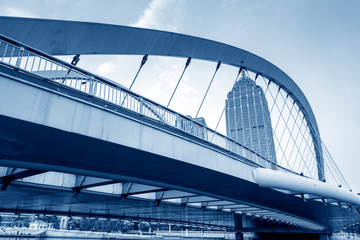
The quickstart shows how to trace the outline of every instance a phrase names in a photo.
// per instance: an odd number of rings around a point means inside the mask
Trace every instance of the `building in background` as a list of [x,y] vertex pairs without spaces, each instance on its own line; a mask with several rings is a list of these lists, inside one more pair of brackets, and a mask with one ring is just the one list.
[[204,140],[208,140],[208,132],[206,128],[207,126],[205,119],[203,117],[193,118],[189,115],[186,116],[186,117],[194,121],[190,121],[187,119],[182,117],[178,117],[176,120],[176,124],[177,128],[181,129],[186,132],[198,137]]
[[242,75],[235,83],[231,91],[228,93],[226,101],[226,124],[227,136],[230,138],[252,150],[268,160],[276,164],[276,157],[271,122],[268,106],[264,93],[261,87],[255,84],[255,82],[245,75],[244,70]]

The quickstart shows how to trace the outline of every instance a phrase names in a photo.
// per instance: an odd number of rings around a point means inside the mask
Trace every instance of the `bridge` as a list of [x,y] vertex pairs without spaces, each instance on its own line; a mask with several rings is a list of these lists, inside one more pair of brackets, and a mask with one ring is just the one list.
[[[275,65],[247,51],[221,43],[186,35],[153,30],[103,24],[52,20],[0,17],[0,185],[0,211],[21,214],[36,213],[57,215],[147,220],[233,231],[241,238],[243,232],[256,232],[265,238],[270,236],[322,238],[360,220],[360,197],[352,192],[321,139],[315,116],[308,101],[296,83]],[[224,64],[239,69],[235,80],[250,79],[259,95],[264,97],[261,107],[253,98],[248,98],[246,106],[255,106],[247,136],[243,142],[228,134],[224,135],[195,118],[177,112],[168,107],[164,106],[134,92],[129,88],[80,68],[76,66],[79,55],[108,54],[144,55],[136,77],[150,56],[165,56],[185,59],[184,70],[172,95],[174,95],[185,71],[193,59],[218,63],[198,111],[198,114],[219,68]],[[271,158],[262,152],[260,129],[270,125],[271,141],[276,155]],[[260,126],[257,114],[268,112],[271,116]],[[71,64],[59,59],[57,55],[75,55]],[[229,99],[225,110],[228,122],[231,114]],[[236,126],[235,132],[245,134],[244,118],[242,128]]]

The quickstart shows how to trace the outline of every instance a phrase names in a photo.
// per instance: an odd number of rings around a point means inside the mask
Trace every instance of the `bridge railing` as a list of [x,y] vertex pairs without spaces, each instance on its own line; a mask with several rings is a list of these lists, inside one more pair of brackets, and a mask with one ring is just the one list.
[[43,79],[101,100],[147,117],[154,120],[162,123],[225,149],[242,157],[260,166],[285,171],[290,171],[285,168],[281,167],[266,159],[250,149],[215,131],[199,123],[193,119],[182,115],[151,100],[136,94],[130,91],[118,84],[110,80],[93,74],[38,50],[9,38],[0,34],[0,63],[24,72],[33,74],[42,77]]

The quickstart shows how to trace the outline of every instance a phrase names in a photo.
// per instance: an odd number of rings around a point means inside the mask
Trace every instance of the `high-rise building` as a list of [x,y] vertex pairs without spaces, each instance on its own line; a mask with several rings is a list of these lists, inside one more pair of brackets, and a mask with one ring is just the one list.
[[243,72],[242,76],[237,80],[232,89],[227,95],[226,104],[226,124],[227,136],[230,138],[252,150],[268,160],[276,164],[276,157],[271,122],[268,106],[264,93],[261,87],[255,84],[255,82],[248,77]]

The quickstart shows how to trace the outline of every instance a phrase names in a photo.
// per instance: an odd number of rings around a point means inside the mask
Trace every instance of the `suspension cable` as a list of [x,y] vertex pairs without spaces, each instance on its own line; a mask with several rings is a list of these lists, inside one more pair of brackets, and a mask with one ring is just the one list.
[[[76,54],[73,58],[71,64],[75,66],[76,66],[80,59],[80,54]],[[68,72],[67,73],[62,82],[63,84],[66,80],[66,79],[70,73],[72,69],[73,68],[69,68]]]
[[[325,155],[326,153],[328,155],[329,161],[324,161],[325,165],[328,165],[329,170],[331,175],[332,175],[334,181],[337,183],[337,180],[335,176],[336,174],[339,179],[346,187],[350,189],[350,188],[345,179],[341,173],[336,165],[335,161],[331,158],[331,156],[327,150],[328,149],[325,149]],[[326,148],[323,143],[317,134],[315,134],[315,137],[319,140],[317,141],[321,142],[324,147],[325,148]],[[307,160],[306,162],[304,158],[303,160],[306,168],[307,167]],[[291,115],[293,115],[291,109],[286,105],[289,110]],[[319,170],[324,174],[323,169],[320,168]],[[302,132],[303,141],[305,137]],[[306,146],[308,146],[309,148],[307,141],[309,140],[306,140]],[[295,171],[299,171],[299,169],[300,165],[299,165],[297,170]],[[335,174],[334,176],[334,174],[332,170],[334,170]],[[298,127],[296,120],[295,123]],[[308,172],[311,174],[312,171]],[[285,101],[284,97],[281,95],[283,97],[284,101]],[[296,157],[296,161],[297,159],[297,155]],[[293,150],[292,148],[291,153]],[[318,164],[317,160],[316,163]],[[294,140],[295,142],[297,141],[295,140]],[[309,135],[308,138],[310,137]],[[308,154],[309,156],[309,151]]]
[[[324,159],[325,166],[326,164],[329,169],[330,173],[332,177],[336,184],[338,179],[341,181],[345,187],[350,188],[344,177],[340,171],[334,160],[331,156],[328,150],[325,145],[317,134],[315,134],[315,136],[324,148],[324,152],[323,154],[327,155],[328,161]],[[307,140],[306,141],[303,133],[299,130],[295,139],[291,139],[295,142],[294,143],[297,141],[299,133],[301,132],[302,138],[302,140],[300,144],[303,144],[302,143],[304,139],[306,144],[309,148],[308,143],[307,143],[310,137],[310,133]],[[287,125],[285,128],[289,131],[291,136],[295,126],[299,127],[299,126],[296,120],[298,117],[300,110],[300,108],[295,119],[295,123],[290,131]],[[305,168],[311,167],[312,166],[308,166],[308,162],[307,160],[310,152],[313,154],[315,154],[311,151],[310,150],[307,154],[307,156],[305,160],[303,155],[302,157],[301,157],[304,162],[303,163]],[[272,107],[273,108],[275,104],[278,94],[274,97],[271,92],[271,96],[273,99],[274,103]],[[290,113],[291,116],[294,117],[292,112],[293,106],[290,109],[287,104],[285,104]],[[283,121],[288,122],[290,116],[287,117],[289,118],[285,121],[285,119],[283,116],[279,117],[284,120]],[[259,76],[263,76],[260,74],[256,74],[255,78],[255,82]],[[291,156],[295,146],[295,144],[298,149],[298,147],[295,143],[291,150]],[[308,170],[310,175],[312,175],[312,172],[313,166],[311,170],[307,169]],[[280,94],[284,101],[286,103],[286,98],[284,98],[284,96]],[[301,164],[297,168],[296,172],[298,172]],[[278,111],[282,112],[282,108],[281,111],[277,105]],[[269,85],[268,83],[268,85],[265,93],[265,95],[268,89]],[[314,165],[319,164],[316,160]],[[288,164],[286,157],[285,160],[286,161],[288,166],[289,166],[289,162]],[[321,171],[323,171],[324,170],[320,168],[317,168]],[[296,155],[295,159],[296,157],[295,163],[298,158]],[[287,147],[286,145],[285,151],[287,151]],[[284,160],[284,155],[283,157],[281,160]],[[278,151],[279,149],[279,145],[277,150]],[[337,175],[337,177],[334,176]],[[298,153],[299,155],[299,150]]]
[[209,85],[203,98],[199,108],[196,114],[195,118],[197,118],[198,115],[200,111],[204,101],[206,97],[210,87],[219,68],[220,68],[221,62],[218,62],[217,66]]
[[315,133],[316,134],[314,134],[317,139],[319,143],[320,144],[324,147],[323,151],[323,155],[325,152],[325,155],[328,157],[328,161],[325,161],[326,159],[325,160],[324,158],[324,163],[328,165],[330,172],[332,167],[333,169],[338,176],[339,180],[349,189],[351,189],[349,185],[344,177],[336,163],[330,153],[328,149],[324,143],[321,139],[319,135]]
[[144,55],[141,62],[140,66],[131,84],[129,88],[130,91],[140,71],[144,65],[147,61],[148,57],[148,55]]
[[181,75],[173,92],[169,101],[167,105],[168,108],[174,95],[177,89],[180,82],[181,81],[184,74],[191,61],[191,58],[188,58],[186,62],[185,66]]
[[[136,80],[139,73],[142,68],[147,61],[148,57],[148,55],[144,55],[141,62],[140,66],[131,84],[129,88],[130,91],[132,87],[135,82],[135,80]],[[124,103],[127,98],[128,94],[126,94],[120,106],[123,106]]]
[[224,106],[224,107],[221,114],[216,126],[216,127],[214,131],[216,131],[218,127],[223,115],[225,111],[226,106]]

